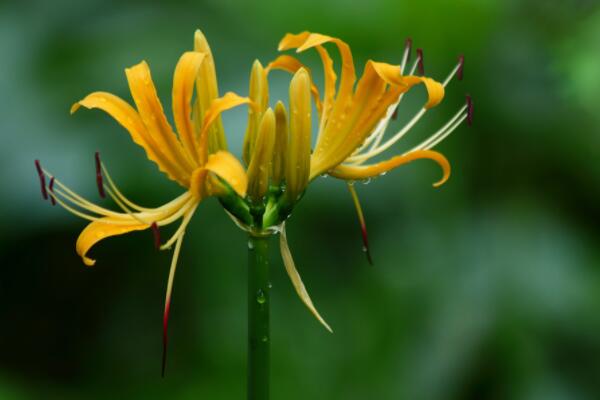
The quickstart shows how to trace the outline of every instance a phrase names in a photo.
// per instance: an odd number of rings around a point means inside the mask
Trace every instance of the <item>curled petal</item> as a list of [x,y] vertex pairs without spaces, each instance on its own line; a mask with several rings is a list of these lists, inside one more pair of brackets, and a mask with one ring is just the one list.
[[290,251],[287,240],[285,228],[285,223],[280,234],[280,248],[285,267],[287,272],[298,295],[302,301],[310,311],[317,319],[329,332],[333,332],[331,328],[320,315],[314,306],[297,270]]
[[109,217],[96,221],[92,222],[86,226],[79,236],[76,243],[76,250],[78,255],[83,258],[84,265],[93,266],[96,261],[86,256],[87,252],[97,243],[102,240],[109,237],[125,234],[133,231],[137,231],[147,229],[152,225],[142,224],[136,221],[133,222],[129,225],[121,225],[108,223],[102,221],[110,221]]
[[240,197],[245,197],[248,186],[248,180],[244,168],[238,159],[230,153],[226,151],[218,151],[218,152],[210,155],[207,162],[204,167],[207,170],[215,174],[228,183]]
[[328,172],[330,176],[347,180],[362,180],[378,176],[390,170],[418,159],[429,159],[434,161],[443,169],[443,177],[432,186],[438,187],[447,181],[450,175],[450,165],[447,159],[441,153],[430,150],[417,150],[406,154],[394,157],[385,161],[370,165],[340,165]]
[[[269,71],[275,69],[283,70],[292,74],[295,74],[299,69],[303,68],[310,74],[310,69],[309,69],[295,57],[287,55],[282,55],[267,65],[266,69],[268,73]],[[316,107],[320,115],[322,111],[322,105],[321,103],[319,90],[312,80],[312,75],[311,78],[311,87],[310,89],[315,102]]]
[[201,163],[206,162],[208,155],[208,150],[207,143],[208,139],[207,135],[210,127],[215,122],[222,112],[241,105],[244,104],[250,104],[250,106],[255,107],[254,103],[247,97],[242,97],[232,92],[228,92],[223,96],[212,101],[210,107],[206,110],[200,135],[199,149],[200,155]]
[[427,77],[413,76],[403,76],[402,80],[406,86],[406,92],[415,85],[421,83],[425,85],[428,95],[428,100],[424,107],[424,108],[429,109],[439,104],[443,99],[445,93],[444,86],[440,83],[432,79]]

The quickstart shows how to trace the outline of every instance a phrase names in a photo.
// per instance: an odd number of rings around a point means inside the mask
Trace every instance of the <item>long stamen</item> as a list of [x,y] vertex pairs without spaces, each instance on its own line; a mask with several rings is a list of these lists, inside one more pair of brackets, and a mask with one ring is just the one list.
[[[376,134],[373,134],[374,138],[368,151],[362,154],[359,151],[348,159],[347,162],[352,163],[362,163],[368,159],[381,153],[389,148],[399,140],[420,120],[427,110],[423,107],[404,127],[391,138],[386,141],[383,145],[379,145],[384,135],[383,132],[378,131]],[[457,64],[447,77],[443,84],[445,87],[449,82],[456,74],[462,74],[464,62],[464,56],[461,55]],[[413,74],[416,67],[421,68],[423,54],[421,49],[417,49],[418,56],[412,68],[411,74]],[[472,116],[472,102],[470,102],[470,96],[467,96],[467,111],[471,108],[471,118]],[[384,118],[385,126],[387,127],[388,120]],[[363,145],[360,149],[361,151],[367,146]],[[438,133],[443,134],[438,131],[434,136],[438,134]],[[401,96],[398,102],[401,100],[402,96]],[[467,118],[468,124],[470,120]],[[420,145],[416,147],[417,149]]]
[[446,131],[441,135],[422,149],[427,150],[428,150],[432,148],[441,142],[448,136],[467,118],[467,114],[463,114],[458,121],[457,121]]
[[154,244],[156,249],[160,249],[161,244],[161,240],[160,233],[158,226],[156,222],[153,222],[151,225],[152,230],[154,238]]
[[181,246],[184,235],[182,233],[179,237],[176,244],[170,268],[167,287],[166,295],[164,312],[163,317],[163,348],[162,361],[161,376],[164,378],[166,366],[167,353],[168,337],[168,322],[170,313],[171,299],[174,278]]
[[363,244],[363,249],[366,254],[369,264],[373,266],[373,262],[370,251],[368,236],[365,219],[356,190],[353,183],[348,183],[347,186],[349,190],[353,200],[361,228],[361,232]]
[[109,195],[118,206],[127,214],[132,218],[141,223],[142,224],[147,225],[150,224],[139,216],[140,213],[136,213],[131,210],[122,202],[120,200],[113,192],[108,186],[104,185],[104,188]]
[[[116,217],[118,218],[123,216],[121,213],[115,212],[102,207],[98,206],[72,191],[58,179],[56,179],[55,182],[58,187],[63,190],[56,190],[56,192],[66,200],[78,207],[90,212],[100,215],[105,216]],[[45,175],[51,178],[52,176],[49,172],[44,170]]]
[[423,50],[419,48],[419,49],[416,50],[418,57],[418,68],[420,76],[425,74],[423,56]]
[[96,152],[95,155],[96,177],[96,181],[99,194],[101,198],[105,198],[105,194],[103,185],[103,181],[102,174],[100,157],[99,152]]
[[471,126],[472,125],[473,115],[474,110],[473,107],[473,103],[472,99],[470,95],[466,95],[467,109],[467,122],[468,126]]
[[151,209],[139,206],[128,199],[122,193],[118,188],[112,179],[107,169],[103,163],[101,163],[102,171],[108,182],[109,186],[119,199],[128,206],[138,211],[150,211]]
[[185,230],[192,217],[197,206],[196,204],[186,213],[182,222],[179,227],[173,235],[164,245],[160,246],[160,250],[170,249],[174,242],[181,236],[185,233]]
[[459,68],[457,72],[457,78],[460,82],[461,81],[463,80],[464,64],[464,55],[461,54],[459,57]]
[[418,145],[414,147],[411,151],[416,150],[424,149],[428,147],[431,143],[436,141],[439,137],[444,135],[449,129],[461,116],[466,115],[465,111],[467,107],[465,104],[464,106],[460,108],[458,112],[443,126],[437,131],[428,138]]
[[46,188],[45,180],[45,176],[39,160],[35,159],[35,166],[39,177],[42,196],[44,200],[48,200],[48,194]]
[[456,74],[458,80],[462,80],[463,76],[464,64],[464,56],[460,55],[458,61],[456,65],[444,81],[442,86],[446,87],[447,85],[453,78]]
[[404,70],[407,62],[409,61],[411,53],[412,43],[412,38],[408,37],[405,42],[405,47],[401,65],[401,74],[404,74]]
[[[56,177],[52,176],[49,183],[48,190],[52,193],[53,193],[54,187],[55,178]],[[56,201],[53,196],[50,196],[51,203],[54,207],[56,205]]]

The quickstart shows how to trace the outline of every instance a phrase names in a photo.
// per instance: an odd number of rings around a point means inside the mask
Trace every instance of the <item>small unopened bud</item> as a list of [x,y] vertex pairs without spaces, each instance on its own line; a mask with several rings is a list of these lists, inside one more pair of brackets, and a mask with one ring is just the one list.
[[296,201],[298,197],[304,190],[308,182],[310,171],[311,129],[311,108],[310,85],[310,78],[307,71],[303,68],[297,71],[292,80],[290,86],[290,131],[285,176],[286,174],[287,192],[288,199],[292,202]]
[[267,193],[268,189],[271,170],[271,164],[273,157],[273,151],[275,143],[275,115],[272,109],[270,108],[264,113],[259,126],[253,153],[251,157],[251,161],[247,171],[248,181],[248,194],[250,198],[257,202],[261,201]]
[[275,145],[273,153],[272,168],[272,175],[271,179],[273,184],[279,186],[281,182],[284,178],[284,174],[289,131],[288,126],[288,119],[286,109],[283,103],[280,101],[276,104],[275,111],[275,119],[276,123],[275,134]]
[[267,76],[266,72],[260,62],[256,60],[252,67],[250,79],[249,94],[250,99],[258,106],[256,108],[252,107],[249,108],[248,121],[243,147],[243,160],[249,165],[253,154],[258,130],[262,117],[268,106],[269,94]]

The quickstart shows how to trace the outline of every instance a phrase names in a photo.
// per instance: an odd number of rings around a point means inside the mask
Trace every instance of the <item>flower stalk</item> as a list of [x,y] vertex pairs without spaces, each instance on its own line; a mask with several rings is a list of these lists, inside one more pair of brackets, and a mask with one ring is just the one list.
[[248,243],[248,332],[247,395],[248,400],[269,400],[270,364],[269,360],[270,356],[270,289],[268,252],[270,236],[257,236],[249,235]]

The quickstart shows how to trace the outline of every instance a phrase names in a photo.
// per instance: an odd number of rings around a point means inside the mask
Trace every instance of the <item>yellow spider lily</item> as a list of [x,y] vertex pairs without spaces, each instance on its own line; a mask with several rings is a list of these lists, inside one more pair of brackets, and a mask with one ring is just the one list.
[[[160,249],[169,249],[175,245],[168,281],[164,315],[164,344],[166,348],[166,328],[174,276],[178,257],[186,228],[199,203],[207,197],[232,195],[245,198],[248,186],[247,174],[240,162],[231,154],[227,152],[220,115],[223,111],[242,104],[250,104],[251,100],[230,92],[219,98],[212,54],[203,34],[197,30],[195,37],[195,50],[184,53],[177,64],[174,72],[172,92],[172,110],[177,134],[173,129],[165,115],[153,82],[148,64],[143,62],[125,70],[130,89],[136,108],[117,96],[104,92],[94,92],[72,106],[72,114],[81,107],[104,110],[128,131],[133,141],[144,149],[147,157],[170,179],[184,188],[185,192],[173,200],[157,208],[148,208],[139,206],[125,197],[115,184],[97,155],[98,188],[102,197],[107,193],[121,209],[119,213],[97,205],[77,194],[42,168],[36,160],[44,195],[70,212],[91,222],[80,234],[76,244],[76,250],[86,265],[91,266],[96,262],[86,255],[96,243],[108,237],[151,228],[157,233],[159,227],[181,220],[179,227],[171,238],[161,245]],[[192,99],[195,88],[198,94],[194,105]],[[46,177],[50,179],[48,186],[45,182]],[[106,185],[102,179],[103,174],[107,181]]]
[[[340,39],[316,33],[303,32],[299,34],[286,34],[279,44],[279,51],[294,49],[299,53],[312,48],[316,49],[324,67],[324,93],[321,98],[318,88],[311,81],[308,70],[297,58],[289,55],[281,55],[267,66],[267,72],[278,68],[294,74],[290,88],[290,104],[303,104],[300,112],[293,110],[297,120],[300,114],[309,116],[302,126],[289,134],[287,154],[287,189],[294,193],[291,201],[297,200],[295,196],[301,194],[310,181],[321,175],[327,175],[346,180],[355,204],[362,229],[364,246],[370,262],[365,222],[356,191],[352,185],[355,180],[369,179],[417,159],[431,159],[440,165],[444,175],[433,187],[441,186],[449,177],[451,165],[443,155],[431,149],[445,138],[466,119],[470,122],[472,115],[471,98],[447,124],[423,142],[407,152],[373,164],[366,164],[369,160],[387,150],[408,132],[428,110],[440,103],[444,97],[445,87],[456,74],[462,79],[463,57],[442,84],[428,77],[413,75],[417,66],[423,74],[423,55],[420,49],[409,75],[403,75],[410,53],[411,41],[407,41],[401,65],[393,65],[370,60],[366,63],[362,77],[356,83],[356,74],[350,47]],[[385,131],[404,94],[414,86],[423,83],[429,95],[426,103],[413,119],[390,139],[383,141]],[[283,258],[298,293],[308,307],[323,324],[329,329],[314,308],[296,271],[288,246],[284,227],[281,236],[281,249]],[[306,143],[310,143],[310,109],[309,98],[312,94],[319,115],[316,142],[312,153],[306,150]],[[339,83],[336,90],[337,77],[332,59],[324,45],[330,43],[335,44],[341,56],[341,71]],[[308,80],[301,87],[296,83],[300,80]],[[290,173],[292,178],[299,176],[306,178],[300,180],[290,179]]]

